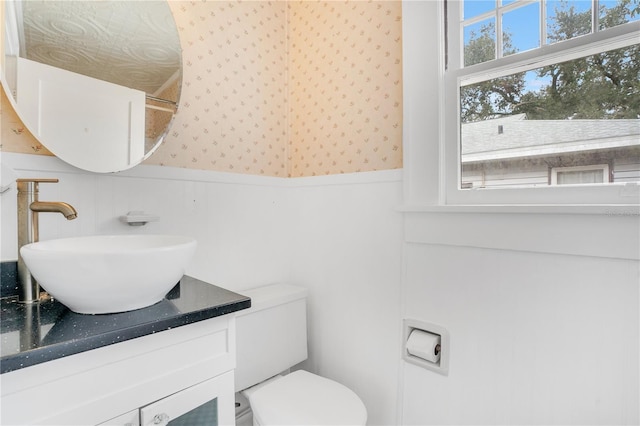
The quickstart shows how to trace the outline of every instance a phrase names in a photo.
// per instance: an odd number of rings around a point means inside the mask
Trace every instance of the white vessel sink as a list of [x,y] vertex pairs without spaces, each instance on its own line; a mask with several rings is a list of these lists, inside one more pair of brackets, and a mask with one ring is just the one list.
[[147,307],[160,301],[183,276],[187,265],[195,253],[196,242],[193,238],[167,235],[114,235],[110,236],[94,236],[49,240],[26,245],[21,248],[20,253],[33,276],[48,293],[74,312],[89,314],[99,314],[121,312]]

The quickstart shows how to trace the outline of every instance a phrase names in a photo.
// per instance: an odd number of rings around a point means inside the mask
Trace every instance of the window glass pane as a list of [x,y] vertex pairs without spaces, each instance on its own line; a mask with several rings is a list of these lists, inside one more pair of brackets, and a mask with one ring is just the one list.
[[196,408],[170,421],[167,425],[174,426],[214,426],[218,425],[217,398],[203,404]]
[[604,171],[601,169],[595,169],[593,170],[586,170],[564,171],[557,171],[557,185],[572,184],[589,184],[604,183]]
[[591,2],[583,0],[547,0],[547,43],[551,44],[559,41],[571,39],[591,32]]
[[540,37],[539,4],[533,3],[528,5],[503,14],[503,22],[502,26],[503,30],[503,56],[532,49],[540,46]]
[[[501,0],[500,8],[516,3],[516,8],[505,12],[500,9],[499,14],[502,21],[502,56],[506,56],[540,47],[544,44],[550,44],[592,33],[592,2],[588,0],[544,0],[546,13],[544,17],[545,22],[541,23],[540,9],[543,4],[542,0],[531,2],[520,2],[516,0]],[[481,21],[470,24],[463,21],[464,67],[496,59],[496,46],[497,38],[495,32],[496,27],[495,16]],[[628,22],[640,20],[640,0],[599,0],[599,29],[611,28]],[[466,20],[495,10],[496,1],[467,1],[462,2]],[[540,26],[546,27],[546,39],[541,41]]]
[[513,185],[549,185],[551,168],[612,164],[613,182],[640,181],[640,87],[637,77],[640,72],[640,44],[556,64],[522,73],[517,73],[466,86],[460,88],[462,188]]
[[636,0],[600,0],[599,19],[599,29],[609,28],[629,22],[640,20],[640,3]]
[[490,11],[496,9],[496,0],[474,0],[470,1],[464,1],[463,14],[463,19],[468,19]]
[[467,66],[492,60],[496,58],[496,45],[495,22],[495,18],[492,18],[464,27],[464,65]]

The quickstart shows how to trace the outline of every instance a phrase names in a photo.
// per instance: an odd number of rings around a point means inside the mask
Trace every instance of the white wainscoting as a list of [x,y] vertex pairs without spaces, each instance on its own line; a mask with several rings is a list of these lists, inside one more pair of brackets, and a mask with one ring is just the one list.
[[[41,239],[97,234],[150,233],[170,233],[194,236],[198,241],[197,255],[186,273],[195,277],[235,291],[275,282],[290,282],[309,288],[309,338],[310,356],[305,368],[344,383],[359,394],[367,406],[370,424],[394,424],[396,417],[397,380],[399,364],[400,319],[400,291],[402,260],[402,214],[396,210],[402,198],[402,170],[397,170],[341,175],[286,179],[142,165],[121,173],[99,175],[78,170],[52,157],[2,153],[3,167],[12,167],[18,177],[58,177],[60,183],[41,186],[41,199],[70,202],[78,211],[78,220],[68,221],[58,214],[41,214]],[[16,195],[14,186],[0,198],[2,215],[2,260],[16,260]],[[160,221],[141,227],[129,227],[117,219],[132,209],[160,215]]]
[[443,376],[407,363],[402,369],[402,424],[637,424],[639,420],[639,297],[640,263],[636,260],[530,252],[437,244],[407,243],[405,247],[406,278],[403,287],[403,316],[437,324],[447,329],[450,337],[449,376]]

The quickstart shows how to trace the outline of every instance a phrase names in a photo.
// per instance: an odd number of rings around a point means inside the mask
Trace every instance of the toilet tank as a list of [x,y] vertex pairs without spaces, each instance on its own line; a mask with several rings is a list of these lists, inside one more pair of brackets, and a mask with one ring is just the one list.
[[301,287],[285,284],[275,284],[239,292],[251,298],[251,308],[236,312],[236,350],[235,391],[245,389],[278,374],[307,359],[306,300],[307,290]]

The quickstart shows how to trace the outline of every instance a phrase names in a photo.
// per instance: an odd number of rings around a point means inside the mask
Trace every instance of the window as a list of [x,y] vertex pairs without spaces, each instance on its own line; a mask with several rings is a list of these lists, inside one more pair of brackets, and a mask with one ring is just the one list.
[[447,61],[445,74],[444,195],[446,204],[504,204],[548,203],[552,204],[637,203],[638,197],[621,197],[620,183],[640,182],[640,0],[447,0]]
[[603,165],[580,166],[570,167],[558,167],[552,169],[551,180],[551,185],[586,184],[606,183],[610,181],[609,172],[609,165]]

